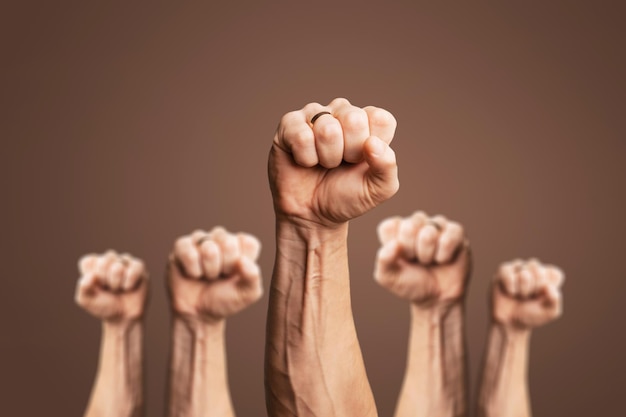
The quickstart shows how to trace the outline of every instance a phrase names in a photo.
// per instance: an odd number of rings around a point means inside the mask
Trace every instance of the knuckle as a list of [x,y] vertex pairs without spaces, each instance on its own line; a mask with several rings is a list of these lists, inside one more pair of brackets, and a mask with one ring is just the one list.
[[131,262],[131,266],[132,266],[137,270],[141,272],[145,272],[146,268],[144,261],[139,259],[133,259]]
[[314,139],[313,132],[309,129],[302,129],[295,132],[290,135],[289,140],[292,144],[292,148],[296,148],[299,149],[308,147],[312,143]]
[[337,107],[344,106],[348,106],[352,104],[345,98],[339,97],[334,99],[329,103],[329,106],[339,106]]
[[365,111],[359,108],[348,111],[342,119],[342,124],[345,129],[352,130],[360,130],[368,128],[368,119],[367,115]]
[[187,263],[188,262],[193,263],[197,261],[198,260],[197,253],[192,250],[188,249],[180,252],[179,256],[182,261]]
[[316,129],[316,139],[323,141],[331,142],[341,137],[342,133],[340,124],[331,121],[327,123],[320,123]]
[[90,254],[87,255],[83,255],[83,256],[79,258],[77,265],[78,265],[79,270],[83,270],[87,268],[94,260],[96,255]]
[[320,104],[321,103],[315,102],[311,102],[307,104],[300,110],[302,111],[296,111],[296,113],[307,114],[305,113],[310,113],[316,111],[322,107],[325,107]]
[[389,274],[386,274],[378,271],[374,273],[374,278],[377,283],[383,287],[387,288],[389,285],[390,280],[389,278]]
[[218,256],[220,252],[220,248],[219,247],[214,241],[210,240],[206,240],[201,247],[201,249],[202,255],[206,258],[212,259]]
[[464,226],[457,222],[450,222],[448,227],[451,229],[456,236],[461,237],[465,236],[465,231]]
[[301,119],[301,111],[297,110],[296,111],[292,111],[287,113],[282,116],[279,123],[279,127],[283,128]]
[[440,249],[443,253],[447,253],[451,252],[454,247],[455,241],[449,237],[445,235],[442,235],[439,242],[439,247]]
[[388,111],[384,109],[375,107],[370,109],[369,116],[369,122],[374,125],[394,128],[397,126],[397,122],[394,116]]
[[434,243],[437,238],[437,232],[435,228],[431,226],[426,226],[428,227],[424,227],[420,233],[420,235],[419,239],[424,243],[425,243],[429,244]]
[[179,251],[183,249],[185,246],[187,238],[187,236],[184,236],[177,238],[174,243],[174,249],[175,251]]

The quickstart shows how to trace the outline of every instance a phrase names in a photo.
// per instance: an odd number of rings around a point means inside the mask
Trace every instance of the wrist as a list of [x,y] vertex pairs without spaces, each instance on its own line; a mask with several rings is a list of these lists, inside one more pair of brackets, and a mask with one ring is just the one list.
[[507,344],[525,345],[529,342],[531,334],[531,329],[517,326],[510,324],[501,323],[496,321],[492,321],[491,326],[491,332],[496,332],[504,339]]
[[226,323],[224,319],[212,319],[202,318],[198,316],[192,316],[175,312],[173,315],[174,327],[182,326],[196,337],[204,337],[208,335],[224,335]]
[[286,243],[305,243],[309,246],[315,247],[326,244],[343,243],[347,243],[348,226],[348,222],[332,225],[324,225],[310,221],[306,221],[289,219],[283,216],[277,216],[276,225],[276,230],[277,240]]
[[449,317],[456,317],[460,315],[455,313],[462,313],[465,305],[463,298],[451,301],[433,301],[416,303],[418,302],[411,302],[410,306],[412,317],[430,318],[432,320],[442,321]]
[[111,320],[102,320],[102,326],[105,331],[112,333],[119,333],[123,334],[134,328],[142,326],[144,321],[143,317],[131,318]]

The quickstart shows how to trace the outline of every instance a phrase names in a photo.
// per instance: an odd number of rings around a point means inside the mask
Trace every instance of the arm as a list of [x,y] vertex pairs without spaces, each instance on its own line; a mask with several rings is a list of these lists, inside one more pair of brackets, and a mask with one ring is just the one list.
[[260,271],[255,262],[259,254],[261,244],[253,237],[246,234],[232,234],[221,228],[215,228],[210,232],[198,231],[177,240],[168,265],[168,286],[173,313],[172,324],[172,338],[169,377],[169,403],[167,408],[169,417],[197,416],[218,417],[234,417],[234,412],[228,387],[225,346],[225,322],[227,317],[244,309],[259,299],[262,294]]
[[385,220],[379,226],[379,236],[382,246],[377,255],[375,277],[380,284],[398,297],[410,302],[411,321],[407,365],[403,383],[396,410],[395,417],[431,416],[452,417],[468,415],[467,392],[467,361],[465,349],[464,308],[465,291],[471,270],[471,258],[468,244],[461,226],[441,216],[429,217],[424,212],[416,212],[411,216],[403,219],[396,217]]
[[147,295],[147,275],[142,262],[127,255],[119,255],[112,251],[102,255],[89,255],[81,259],[79,266],[82,275],[76,291],[76,300],[79,305],[96,317],[102,320],[102,336],[98,371],[85,415],[89,417],[137,417],[143,415],[143,316]]
[[[315,102],[284,116],[278,128],[270,154],[269,173],[276,215],[276,256],[271,288],[267,327],[265,380],[268,412],[271,417],[284,416],[355,416],[364,417],[377,415],[375,403],[368,381],[352,316],[347,251],[348,221],[362,214],[393,195],[398,187],[395,155],[389,146],[395,130],[395,119],[385,110],[370,107],[363,109],[352,106],[346,99],[337,99],[324,107]],[[311,124],[312,118],[321,111],[331,112],[320,117]]]
[[482,417],[529,417],[531,413],[530,401],[527,383],[527,374],[530,336],[533,328],[548,323],[561,315],[562,309],[560,288],[565,277],[558,268],[543,265],[535,260],[524,262],[518,260],[501,266],[492,287],[492,321],[489,332],[478,402],[478,415]]

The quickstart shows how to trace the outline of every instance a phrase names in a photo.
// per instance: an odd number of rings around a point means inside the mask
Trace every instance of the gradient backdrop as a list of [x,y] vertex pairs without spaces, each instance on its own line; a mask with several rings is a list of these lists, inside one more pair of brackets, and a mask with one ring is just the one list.
[[[375,105],[391,110],[400,124],[393,144],[399,159],[401,188],[396,197],[351,224],[350,248],[354,315],[368,371],[382,417],[392,414],[403,373],[409,316],[407,306],[376,286],[371,274],[377,245],[375,227],[382,218],[421,209],[446,215],[465,224],[476,256],[467,312],[472,379],[474,388],[486,333],[488,284],[499,262],[532,255],[561,266],[567,272],[564,319],[534,332],[529,373],[533,406],[536,416],[619,415],[626,381],[624,321],[626,177],[624,7],[605,4],[502,2],[355,2],[245,2],[159,2],[151,5],[78,2],[3,3],[0,13],[2,91],[0,95],[2,263],[0,361],[2,416],[79,416],[84,409],[95,373],[100,331],[98,323],[73,305],[77,258],[84,253],[115,248],[144,258],[153,274],[147,329],[147,399],[149,416],[160,416],[164,400],[170,317],[163,284],[165,258],[176,236],[220,224],[231,230],[252,232],[265,243],[260,262],[268,288],[274,255],[273,214],[265,164],[275,127],[282,114],[312,101],[325,103],[340,95],[360,106]],[[228,357],[233,400],[239,416],[265,416],[262,371],[267,298],[228,322]]]

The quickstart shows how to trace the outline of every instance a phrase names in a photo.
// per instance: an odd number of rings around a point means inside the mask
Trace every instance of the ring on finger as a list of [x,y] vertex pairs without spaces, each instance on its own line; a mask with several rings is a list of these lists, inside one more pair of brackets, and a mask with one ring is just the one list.
[[317,119],[326,114],[331,115],[331,113],[327,111],[323,111],[314,115],[311,119],[310,123],[313,125]]

